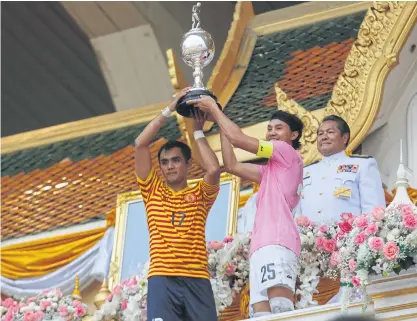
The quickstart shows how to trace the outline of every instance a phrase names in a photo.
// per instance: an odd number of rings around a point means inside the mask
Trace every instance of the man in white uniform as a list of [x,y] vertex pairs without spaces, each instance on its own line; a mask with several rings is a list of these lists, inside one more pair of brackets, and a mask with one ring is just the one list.
[[[303,189],[300,201],[297,208],[296,216],[307,216],[312,222],[321,223],[339,221],[341,213],[351,213],[355,215],[371,213],[374,208],[381,206],[385,208],[385,198],[382,184],[376,160],[370,156],[358,155],[349,156],[344,152],[350,140],[350,129],[347,123],[341,118],[333,114],[324,118],[318,130],[317,147],[323,157],[321,161],[315,162],[304,167],[303,176]],[[340,293],[328,302],[334,303],[339,300]]]
[[350,136],[350,130],[348,124],[338,116],[331,115],[324,118],[318,130],[317,146],[324,159],[304,167],[303,176],[303,190],[296,216],[305,216],[316,223],[340,220],[341,213],[350,213],[357,215],[371,212],[375,208],[379,206],[385,207],[385,198],[381,179],[376,160],[370,156],[358,155],[347,156],[345,149],[349,142]]

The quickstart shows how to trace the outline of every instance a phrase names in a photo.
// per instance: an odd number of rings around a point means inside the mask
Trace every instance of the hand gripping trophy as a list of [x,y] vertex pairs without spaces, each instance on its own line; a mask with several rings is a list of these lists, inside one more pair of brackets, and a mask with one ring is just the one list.
[[183,37],[181,44],[182,59],[187,65],[193,68],[193,73],[194,83],[191,90],[183,97],[181,98],[176,107],[177,112],[181,115],[189,118],[193,115],[192,110],[196,107],[186,102],[195,99],[199,99],[201,95],[207,95],[212,97],[216,102],[217,99],[212,92],[205,88],[202,81],[203,77],[202,69],[210,63],[214,57],[215,47],[210,34],[201,28],[199,14],[201,6],[201,3],[197,3],[192,10],[192,28]]

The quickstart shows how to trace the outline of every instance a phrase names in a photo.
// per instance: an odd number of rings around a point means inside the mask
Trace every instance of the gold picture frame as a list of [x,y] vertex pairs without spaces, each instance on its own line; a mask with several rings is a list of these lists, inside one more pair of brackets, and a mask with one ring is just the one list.
[[[148,234],[146,220],[146,212],[140,190],[118,194],[117,201],[115,231],[114,243],[109,275],[109,284],[110,290],[124,279],[131,276],[139,271],[139,264],[145,264],[144,258],[149,257],[148,242]],[[227,173],[223,173],[220,178],[220,192],[210,212],[206,226],[206,238],[209,239],[208,234],[213,235],[218,235],[222,233],[219,224],[226,223],[223,237],[232,236],[237,232],[237,224],[240,189],[240,178]],[[191,186],[197,183],[202,179],[194,179],[187,182]],[[143,247],[136,243],[140,241],[144,248],[144,251],[136,249]],[[128,221],[130,221],[130,226],[136,226],[129,229]],[[133,211],[135,213],[139,212],[139,215],[132,215]]]

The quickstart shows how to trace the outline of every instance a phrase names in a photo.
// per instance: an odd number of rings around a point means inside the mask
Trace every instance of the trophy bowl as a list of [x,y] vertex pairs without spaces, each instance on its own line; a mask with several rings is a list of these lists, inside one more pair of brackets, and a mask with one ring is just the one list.
[[[195,107],[187,102],[191,100],[199,99],[201,95],[206,95],[212,97],[217,103],[217,99],[215,95],[205,87],[202,81],[203,77],[202,69],[212,61],[215,51],[215,46],[211,35],[200,27],[200,19],[198,15],[201,4],[197,3],[193,8],[192,20],[193,22],[192,29],[183,36],[181,44],[181,52],[183,61],[193,69],[193,73],[194,83],[191,90],[184,96],[180,99],[176,107],[177,112],[184,117],[189,118],[193,116],[193,110]],[[219,108],[221,109],[220,105],[218,104]]]

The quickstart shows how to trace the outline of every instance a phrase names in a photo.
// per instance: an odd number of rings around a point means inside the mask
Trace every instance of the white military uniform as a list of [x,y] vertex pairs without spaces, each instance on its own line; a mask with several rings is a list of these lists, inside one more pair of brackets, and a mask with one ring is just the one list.
[[369,213],[378,206],[383,206],[385,209],[385,198],[381,179],[376,160],[372,157],[361,155],[357,155],[347,156],[344,151],[324,158],[321,161],[313,163],[304,167],[303,176],[303,189],[301,198],[296,211],[296,216],[305,216],[316,223],[320,223],[332,221],[339,221],[341,213],[351,213],[357,215],[364,213]]
[[[301,198],[296,210],[296,217],[301,216],[306,216],[312,221],[318,223],[325,223],[333,221],[339,221],[341,213],[351,213],[355,216],[363,213],[368,214],[378,206],[386,207],[385,198],[379,171],[376,160],[370,156],[358,155],[347,156],[343,150],[342,152],[327,157],[323,157],[321,161],[313,163],[304,167],[303,174],[303,189]],[[339,303],[342,292],[342,288],[328,303]]]

